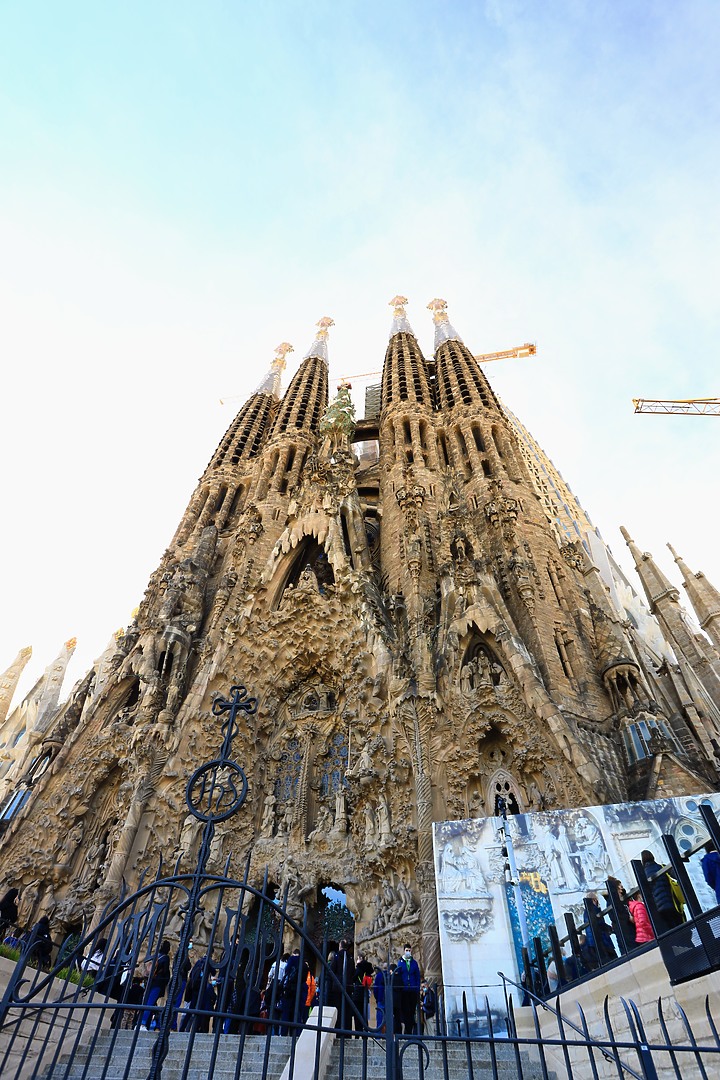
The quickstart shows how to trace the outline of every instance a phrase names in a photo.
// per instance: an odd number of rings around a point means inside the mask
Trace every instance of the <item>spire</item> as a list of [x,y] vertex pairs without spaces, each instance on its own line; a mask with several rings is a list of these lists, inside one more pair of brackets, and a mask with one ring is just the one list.
[[720,652],[720,592],[710,583],[702,572],[692,573],[686,564],[669,543],[669,549],[683,577],[685,588],[702,629],[707,632],[716,648]]
[[294,351],[293,346],[287,342],[283,342],[275,349],[275,355],[268,372],[255,391],[255,394],[270,394],[278,401],[280,397],[281,383],[282,374],[286,367],[287,363],[286,357],[288,353]]
[[328,365],[328,358],[327,341],[329,328],[334,325],[334,320],[326,315],[316,323],[318,330],[314,341],[304,358],[306,360],[313,357],[317,357],[323,359]]
[[288,433],[295,433],[299,430],[316,431],[319,420],[327,408],[328,396],[328,353],[327,346],[328,330],[334,323],[333,319],[327,316],[320,319],[316,325],[318,329],[315,339],[289,384],[276,415],[271,432],[271,438]]
[[433,312],[433,319],[435,326],[434,349],[436,351],[442,343],[452,340],[462,343],[462,339],[449,321],[447,313],[447,303],[444,299],[435,298],[428,303],[427,308]]
[[410,401],[433,408],[434,397],[426,362],[407,318],[405,307],[408,299],[398,294],[389,303],[393,308],[393,320],[383,368],[381,396],[382,407],[401,401]]
[[435,328],[436,392],[439,410],[451,409],[458,405],[471,405],[501,413],[501,407],[485,376],[474,357],[448,319],[446,301],[436,298],[427,305],[432,312]]
[[678,591],[659,568],[650,553],[642,553],[623,526],[621,526],[620,530],[633,557],[637,571],[642,583],[652,610],[657,602],[665,597],[670,597],[676,601],[680,598]]
[[32,648],[28,646],[20,650],[13,662],[0,677],[0,726],[6,717],[22,673],[32,654]]
[[390,332],[390,338],[399,333],[406,333],[414,336],[412,328],[408,321],[405,306],[408,302],[407,298],[397,294],[388,304],[393,307],[393,319]]

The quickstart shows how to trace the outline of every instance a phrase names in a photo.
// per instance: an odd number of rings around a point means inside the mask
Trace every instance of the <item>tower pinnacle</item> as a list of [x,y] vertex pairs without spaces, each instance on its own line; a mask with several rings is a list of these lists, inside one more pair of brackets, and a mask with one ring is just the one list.
[[314,341],[304,358],[306,360],[313,357],[317,357],[323,359],[327,365],[328,361],[327,341],[329,328],[334,325],[334,320],[326,315],[316,323],[318,330]]
[[702,572],[692,573],[684,561],[668,542],[668,547],[683,577],[685,588],[701,627],[710,637],[716,649],[720,652],[720,592],[710,583]]
[[270,394],[276,399],[280,398],[281,380],[282,373],[285,369],[287,364],[286,355],[294,350],[293,346],[287,342],[282,342],[275,350],[275,355],[268,372],[255,391],[256,394]]
[[391,339],[396,333],[407,333],[414,336],[412,328],[407,318],[405,306],[408,302],[407,298],[398,294],[389,302],[389,306],[393,306],[393,319],[390,334]]
[[439,298],[435,298],[428,303],[427,308],[433,312],[433,319],[435,326],[434,348],[436,351],[443,342],[452,340],[456,340],[462,343],[462,339],[449,321],[447,310],[447,302]]

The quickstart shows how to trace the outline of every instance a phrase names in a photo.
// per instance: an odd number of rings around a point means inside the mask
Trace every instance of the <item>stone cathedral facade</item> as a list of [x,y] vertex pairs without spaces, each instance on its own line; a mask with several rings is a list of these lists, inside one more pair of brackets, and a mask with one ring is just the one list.
[[561,808],[717,790],[720,747],[720,657],[710,641],[683,621],[676,591],[632,545],[671,648],[659,657],[616,603],[587,549],[558,533],[511,422],[478,364],[450,323],[444,301],[434,301],[435,351],[423,356],[398,296],[383,369],[379,415],[356,421],[346,386],[328,403],[328,318],[282,396],[279,382],[290,345],[280,346],[268,376],[239,412],[214,453],[130,624],[40,731],[32,731],[6,779],[2,843],[2,882],[21,887],[26,922],[46,911],[58,933],[89,920],[160,858],[192,868],[199,843],[198,824],[184,813],[184,787],[196,765],[213,757],[221,739],[211,700],[239,681],[260,701],[257,716],[245,719],[233,752],[249,777],[249,796],[241,812],[216,831],[209,868],[241,868],[249,856],[251,880],[289,891],[291,913],[319,909],[325,887],[341,890],[355,919],[355,938],[373,958],[409,939],[430,978],[440,977],[440,961],[432,845],[432,822],[493,814],[502,795],[511,811]]

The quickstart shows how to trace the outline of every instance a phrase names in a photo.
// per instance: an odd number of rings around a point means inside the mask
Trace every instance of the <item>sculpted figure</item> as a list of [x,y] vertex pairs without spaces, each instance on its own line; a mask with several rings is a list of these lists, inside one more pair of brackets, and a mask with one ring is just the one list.
[[275,822],[275,811],[277,800],[275,794],[271,791],[265,797],[263,808],[263,814],[260,831],[261,837],[268,838],[273,837]]
[[175,851],[175,858],[180,857],[190,859],[201,828],[201,822],[191,814],[187,814],[183,822],[178,845]]
[[315,826],[307,838],[310,840],[328,835],[334,825],[334,821],[333,816],[328,806],[323,804],[320,808]]
[[377,823],[375,813],[372,806],[369,802],[364,805],[365,829],[365,845],[370,850],[374,849],[378,840]]
[[412,894],[408,886],[405,882],[403,878],[400,878],[397,888],[398,897],[401,902],[400,913],[400,918],[406,918],[413,914],[416,909]]
[[335,817],[332,832],[343,834],[347,833],[347,809],[346,796],[344,787],[341,783],[336,794]]
[[387,798],[384,792],[379,797],[377,809],[377,819],[380,833],[379,840],[380,844],[384,846],[393,842],[395,838],[392,832],[390,810]]

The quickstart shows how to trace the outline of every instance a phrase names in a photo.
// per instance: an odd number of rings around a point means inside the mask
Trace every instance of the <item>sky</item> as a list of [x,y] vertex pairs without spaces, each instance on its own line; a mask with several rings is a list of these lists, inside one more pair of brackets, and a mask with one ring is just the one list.
[[720,420],[703,417],[633,415],[632,397],[684,398],[720,395],[719,217],[720,10],[715,0],[588,0],[356,3],[277,0],[264,6],[218,0],[109,4],[0,0],[0,351],[3,393],[0,454],[2,501],[0,671],[29,643],[34,651],[19,692],[26,691],[72,635],[79,639],[65,689],[86,670],[116,629],[127,624],[225,427],[265,373],[278,342],[292,341],[288,379],[312,340],[317,319],[331,315],[331,380],[381,368],[395,293],[409,297],[408,314],[426,356],[433,352],[429,299],[444,297],[454,326],[476,354],[535,340],[537,357],[494,363],[485,370],[495,389],[550,455],[638,588],[619,525],[680,584],[666,541],[720,587],[718,483]]

